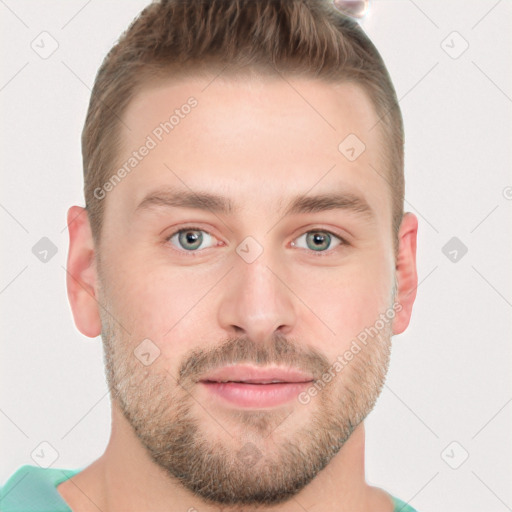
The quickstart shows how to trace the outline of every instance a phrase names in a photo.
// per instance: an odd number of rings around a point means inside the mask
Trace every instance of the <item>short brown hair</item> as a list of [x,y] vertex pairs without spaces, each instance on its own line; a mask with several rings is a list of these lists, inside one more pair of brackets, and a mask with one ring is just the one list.
[[398,230],[402,219],[404,194],[403,121],[393,85],[380,54],[355,20],[341,14],[332,4],[332,0],[160,0],[150,4],[140,13],[106,56],[97,74],[82,135],[82,144],[85,200],[95,241],[99,243],[104,206],[94,193],[112,175],[121,143],[121,118],[127,106],[144,84],[154,77],[184,76],[223,70],[228,65],[232,68],[256,70],[262,73],[277,73],[322,79],[331,82],[352,82],[360,85],[370,98],[379,118],[385,145],[385,169],[381,174],[389,184],[392,196],[393,230],[396,248]]

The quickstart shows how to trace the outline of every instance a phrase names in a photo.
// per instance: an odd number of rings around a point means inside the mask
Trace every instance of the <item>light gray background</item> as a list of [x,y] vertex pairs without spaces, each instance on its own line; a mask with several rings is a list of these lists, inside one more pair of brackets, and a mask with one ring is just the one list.
[[[367,480],[406,500],[421,511],[512,511],[512,458],[511,313],[512,303],[510,222],[512,205],[511,147],[512,139],[512,3],[508,0],[374,0],[363,25],[384,57],[398,93],[406,127],[406,208],[419,217],[418,269],[420,282],[410,328],[394,339],[392,362],[385,388],[367,422]],[[1,68],[0,82],[2,167],[0,199],[0,223],[2,231],[2,264],[0,276],[0,305],[1,311],[0,484],[22,464],[35,464],[30,453],[44,440],[59,452],[54,467],[82,468],[101,455],[109,439],[110,406],[104,377],[100,337],[92,340],[81,335],[74,326],[64,287],[67,246],[66,211],[71,204],[83,205],[80,136],[95,74],[106,52],[145,4],[145,0],[39,2],[0,0]],[[31,251],[40,238],[47,237],[57,246],[58,253],[44,264]],[[60,47],[44,60],[30,46],[41,45],[42,31],[48,31]],[[469,249],[454,263],[441,250],[455,236]],[[450,467],[461,462],[465,450],[470,456],[457,470]]]

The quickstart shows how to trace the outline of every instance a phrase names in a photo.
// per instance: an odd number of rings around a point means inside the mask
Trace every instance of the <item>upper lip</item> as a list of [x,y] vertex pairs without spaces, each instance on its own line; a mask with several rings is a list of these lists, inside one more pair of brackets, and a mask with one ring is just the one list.
[[275,382],[283,382],[290,383],[309,382],[315,379],[312,375],[295,368],[279,367],[257,367],[249,365],[236,365],[232,366],[226,366],[213,371],[200,378],[200,382],[210,381],[217,382],[241,382],[257,384],[261,384]]

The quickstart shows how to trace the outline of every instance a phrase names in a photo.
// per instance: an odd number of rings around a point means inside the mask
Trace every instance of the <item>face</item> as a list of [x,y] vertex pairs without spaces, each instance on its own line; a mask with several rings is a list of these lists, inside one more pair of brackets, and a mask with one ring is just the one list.
[[[392,232],[391,196],[385,181],[372,168],[382,168],[382,142],[379,130],[369,131],[378,118],[363,91],[353,84],[333,85],[314,80],[218,77],[215,81],[194,79],[149,85],[130,104],[124,116],[123,144],[117,168],[131,169],[107,189],[97,283],[108,380],[117,406],[156,464],[187,488],[207,501],[223,505],[276,504],[290,498],[310,482],[340,450],[354,429],[371,411],[383,385],[388,366],[393,319],[401,307],[394,304],[396,279]],[[355,160],[339,150],[340,143],[351,134],[364,143],[365,149]],[[352,140],[357,155],[359,141]]]

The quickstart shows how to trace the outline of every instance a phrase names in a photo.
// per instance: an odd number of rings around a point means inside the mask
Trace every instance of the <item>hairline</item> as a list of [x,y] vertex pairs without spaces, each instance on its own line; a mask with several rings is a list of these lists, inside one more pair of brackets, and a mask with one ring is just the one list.
[[[370,84],[351,76],[343,77],[343,71],[338,74],[318,74],[289,70],[279,71],[270,64],[253,63],[249,65],[235,66],[213,60],[207,63],[191,63],[186,66],[163,66],[158,63],[150,62],[136,77],[123,107],[118,113],[119,118],[115,125],[112,135],[112,146],[117,149],[108,164],[108,170],[103,170],[102,181],[122,164],[121,149],[130,149],[124,146],[127,139],[127,133],[123,126],[127,111],[137,98],[146,91],[165,85],[176,85],[188,81],[199,81],[203,79],[208,80],[207,85],[217,78],[227,81],[245,80],[249,81],[254,80],[296,78],[320,82],[331,86],[335,89],[346,84],[352,84],[360,91],[369,102],[379,121],[372,129],[378,129],[380,142],[378,151],[385,176],[385,188],[390,197],[393,244],[397,252],[397,233],[395,233],[395,191],[392,185],[393,177],[393,129],[387,121],[387,112],[383,112],[370,90]],[[102,236],[107,196],[98,210],[99,216],[98,229],[93,231],[95,243],[99,247]]]

